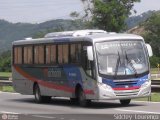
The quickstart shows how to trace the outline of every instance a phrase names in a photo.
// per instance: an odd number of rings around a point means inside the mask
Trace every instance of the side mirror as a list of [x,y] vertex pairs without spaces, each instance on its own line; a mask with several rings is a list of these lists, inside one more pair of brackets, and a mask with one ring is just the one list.
[[93,47],[91,46],[87,46],[87,52],[88,60],[93,61]]
[[146,44],[147,49],[148,51],[149,57],[152,57],[153,56],[152,47],[148,44]]

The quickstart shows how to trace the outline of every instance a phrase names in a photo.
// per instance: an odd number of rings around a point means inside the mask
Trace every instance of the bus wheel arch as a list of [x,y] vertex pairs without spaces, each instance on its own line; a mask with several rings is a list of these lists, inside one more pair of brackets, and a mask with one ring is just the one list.
[[77,84],[75,88],[75,96],[78,100],[79,89],[82,89],[82,86],[79,84]]
[[37,82],[35,82],[33,86],[33,93],[35,97],[35,102],[38,103],[44,103],[45,102],[46,103],[51,101],[51,96],[42,96],[41,93],[40,88]]
[[83,107],[89,106],[88,105],[90,102],[90,100],[87,100],[86,97],[85,93],[81,85],[79,84],[77,84],[76,87],[75,91],[75,95],[78,100],[79,105]]

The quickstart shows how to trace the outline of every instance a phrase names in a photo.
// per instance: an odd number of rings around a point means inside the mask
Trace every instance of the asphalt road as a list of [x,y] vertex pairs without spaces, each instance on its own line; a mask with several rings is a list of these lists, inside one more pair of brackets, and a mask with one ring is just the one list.
[[[6,118],[6,114],[8,118],[7,120],[13,119],[16,120],[53,120],[104,120],[115,120],[119,119],[124,120],[132,120],[136,119],[137,120],[142,117],[147,117],[145,116],[139,116],[137,117],[136,115],[144,114],[151,115],[156,120],[156,119],[160,120],[160,103],[146,102],[138,102],[132,101],[130,105],[126,107],[120,105],[119,101],[101,101],[97,102],[97,101],[92,102],[90,106],[86,108],[79,107],[79,106],[70,102],[69,99],[63,98],[53,98],[51,102],[50,103],[40,104],[36,104],[34,101],[34,97],[32,96],[23,95],[16,93],[8,93],[0,92],[0,120]],[[128,115],[133,114],[130,116]]]

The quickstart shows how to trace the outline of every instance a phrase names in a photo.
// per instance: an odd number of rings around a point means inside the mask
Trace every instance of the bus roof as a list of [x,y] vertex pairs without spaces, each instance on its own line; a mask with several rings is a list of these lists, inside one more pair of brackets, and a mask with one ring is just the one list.
[[87,29],[85,30],[81,30],[69,31],[59,32],[55,32],[49,33],[44,36],[46,38],[60,37],[71,36],[76,37],[80,36],[84,36],[93,34],[106,33],[108,33],[106,31],[102,30],[91,29]]
[[88,41],[93,43],[98,42],[110,40],[126,40],[124,39],[133,40],[142,40],[144,39],[140,36],[132,34],[128,34],[112,33],[98,33],[100,34],[95,34],[83,36],[75,36],[77,37],[71,36],[59,37],[47,38],[43,38],[33,39],[21,40],[15,41],[11,44],[14,45],[20,45],[35,44],[51,43],[61,43],[66,42],[70,43],[68,42],[81,41]]

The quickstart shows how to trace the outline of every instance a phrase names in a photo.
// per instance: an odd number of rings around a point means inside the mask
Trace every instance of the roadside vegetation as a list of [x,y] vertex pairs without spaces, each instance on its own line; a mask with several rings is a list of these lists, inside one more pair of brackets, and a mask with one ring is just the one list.
[[7,78],[11,77],[11,72],[0,72],[0,78]]
[[[6,51],[0,54],[0,72],[11,72],[11,51],[9,50],[7,51]],[[1,76],[1,74],[5,76],[9,75],[6,73],[5,73],[0,73]]]
[[150,70],[151,74],[160,74],[160,69],[158,68],[151,68],[151,72]]
[[151,98],[151,102],[160,102],[160,93],[152,93],[150,99],[149,97],[147,98],[143,98],[133,99],[136,101],[150,101]]
[[15,92],[13,88],[13,86],[0,86],[0,91],[7,92]]

